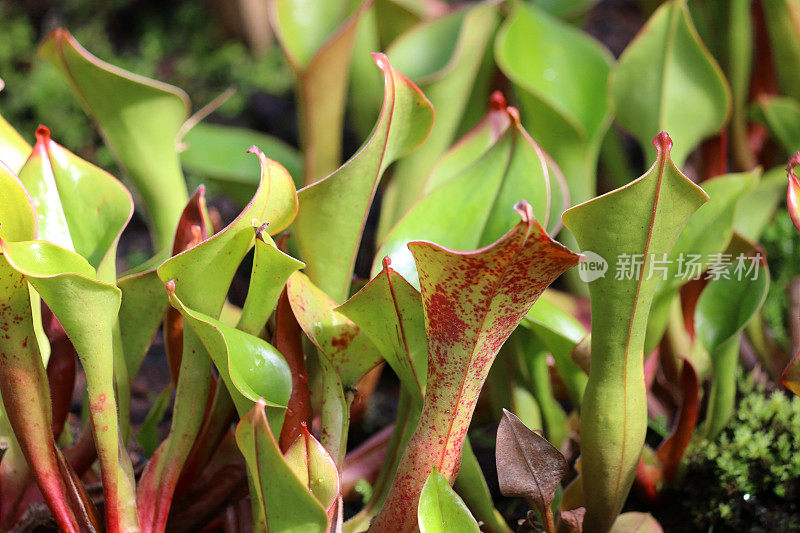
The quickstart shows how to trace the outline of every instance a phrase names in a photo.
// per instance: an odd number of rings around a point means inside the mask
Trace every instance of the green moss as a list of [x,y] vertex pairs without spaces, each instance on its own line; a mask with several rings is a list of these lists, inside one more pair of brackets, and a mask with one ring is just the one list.
[[664,494],[669,509],[665,512],[666,520],[688,519],[696,530],[733,531],[800,531],[800,398],[788,395],[780,391],[767,394],[761,386],[755,386],[751,380],[745,380],[740,387],[741,397],[737,413],[715,442],[702,441],[691,448],[685,475],[677,488],[669,489]]

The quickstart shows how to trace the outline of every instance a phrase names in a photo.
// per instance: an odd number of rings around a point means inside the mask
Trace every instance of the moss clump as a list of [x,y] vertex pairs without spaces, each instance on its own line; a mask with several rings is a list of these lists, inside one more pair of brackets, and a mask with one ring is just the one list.
[[689,451],[689,460],[685,474],[678,487],[666,491],[664,501],[668,508],[664,514],[665,522],[681,520],[685,529],[687,520],[699,531],[800,531],[800,398],[789,396],[780,391],[768,395],[761,386],[754,386],[752,380],[747,380],[739,387],[742,394],[737,413],[715,442],[701,441]]

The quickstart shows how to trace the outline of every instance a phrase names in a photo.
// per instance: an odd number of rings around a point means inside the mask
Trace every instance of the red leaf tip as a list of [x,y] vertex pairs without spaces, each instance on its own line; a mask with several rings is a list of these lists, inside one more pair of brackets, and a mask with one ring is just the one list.
[[169,280],[166,284],[166,289],[169,295],[171,296],[175,294],[176,286],[174,278],[173,280]]
[[493,92],[490,98],[489,105],[490,103],[490,109],[494,111],[501,111],[506,109],[507,105],[507,101],[501,91],[498,90]]
[[525,200],[521,200],[514,205],[514,210],[522,217],[522,222],[527,224],[535,219],[531,205]]
[[387,57],[384,53],[374,52],[372,55],[373,59],[379,68],[383,70],[389,67],[389,62]]
[[49,142],[51,134],[49,128],[43,125],[39,125],[36,130],[35,135],[37,142]]
[[665,130],[656,135],[653,140],[653,144],[659,153],[663,153],[665,156],[669,155],[673,145],[673,141]]
[[384,269],[388,269],[389,268],[391,264],[391,260],[389,256],[385,256],[382,261],[382,264]]
[[255,145],[251,145],[246,151],[245,153],[250,153],[255,154],[259,156],[263,155],[262,151],[256,146]]

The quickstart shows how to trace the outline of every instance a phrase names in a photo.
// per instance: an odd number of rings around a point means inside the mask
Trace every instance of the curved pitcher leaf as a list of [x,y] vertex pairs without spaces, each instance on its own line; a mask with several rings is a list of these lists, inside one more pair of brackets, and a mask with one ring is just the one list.
[[562,205],[551,205],[551,198],[559,199],[564,197],[556,180],[552,179],[546,156],[522,127],[515,109],[506,107],[494,99],[492,108],[485,119],[443,158],[430,177],[440,184],[419,200],[391,230],[377,253],[373,269],[374,276],[380,267],[377,258],[390,257],[395,269],[413,285],[417,286],[419,282],[413,258],[407,246],[412,240],[424,239],[455,249],[473,249],[491,244],[515,224],[511,207],[522,198],[532,205],[533,213],[545,228],[555,229]]
[[386,257],[383,262],[383,270],[357,293],[341,306],[337,307],[336,311],[353,321],[375,345],[398,376],[404,387],[421,408],[427,376],[427,341],[421,296],[418,291],[390,266],[390,260]]
[[433,119],[433,108],[419,89],[401,73],[392,67],[384,54],[374,54],[374,60],[384,75],[384,101],[380,116],[371,136],[350,160],[333,173],[320,181],[298,192],[301,207],[293,228],[301,258],[307,265],[306,272],[313,282],[337,302],[343,302],[347,298],[356,255],[368,212],[383,172],[392,162],[412,150],[422,142],[430,129]]
[[411,531],[416,525],[416,507],[423,484],[434,467],[449,480],[454,479],[460,461],[462,445],[481,389],[497,352],[547,286],[562,273],[578,263],[579,257],[551,239],[535,219],[529,205],[523,201],[515,207],[523,220],[492,246],[470,252],[455,252],[428,242],[410,243],[420,275],[429,351],[427,388],[420,422],[406,449],[387,500],[372,526],[371,531]]
[[741,255],[735,261],[709,272],[707,276],[714,276],[700,295],[694,313],[694,327],[697,338],[711,358],[713,376],[706,420],[702,431],[706,438],[713,439],[724,429],[735,410],[736,392],[736,370],[738,366],[740,337],[741,331],[760,309],[766,297],[769,286],[769,272],[761,257],[745,257]]
[[608,274],[589,283],[592,310],[591,353],[592,362],[581,410],[581,450],[583,465],[583,481],[587,523],[597,524],[597,530],[608,530],[622,507],[634,478],[647,427],[646,394],[643,367],[645,328],[658,280],[649,274],[653,260],[669,253],[682,229],[691,216],[708,198],[704,192],[681,173],[670,159],[671,140],[664,131],[653,140],[659,154],[655,163],[643,176],[623,187],[566,211],[563,216],[564,224],[575,236],[582,250],[594,252],[611,264],[626,260],[631,267],[620,276]]
[[122,294],[117,287],[97,280],[95,270],[84,258],[69,250],[45,241],[30,241],[10,243],[0,241],[5,258],[15,270],[26,277],[58,319],[72,342],[80,358],[86,375],[93,434],[102,471],[107,530],[116,532],[134,530],[138,528],[134,497],[134,484],[130,462],[127,454],[120,450],[119,420],[115,395],[115,377],[113,336]]
[[290,275],[294,272],[305,267],[305,264],[284,253],[278,249],[274,242],[266,233],[266,227],[263,225],[255,230],[255,250],[250,280],[246,299],[236,328],[252,335],[258,335],[275,309],[280,295],[283,290]]
[[478,77],[481,63],[490,52],[489,48],[498,26],[498,1],[485,1],[414,26],[395,40],[386,51],[394,67],[403,72],[420,87],[436,110],[436,117],[428,137],[418,150],[399,161],[385,192],[381,216],[380,239],[395,224],[422,195],[426,179],[437,160],[449,147],[456,137],[472,93],[476,90],[476,84],[485,84],[487,94],[490,80]]
[[[0,257],[0,353],[0,395],[2,399],[0,410],[2,437],[5,451],[0,465],[2,497],[1,514],[2,521],[13,520],[15,498],[21,498],[29,482],[26,461],[57,523],[65,531],[78,532],[80,525],[70,506],[66,483],[60,474],[52,426],[51,401],[45,370],[35,337],[29,290],[24,276],[12,267],[4,252]],[[37,229],[36,213],[32,200],[20,182],[8,167],[0,162],[0,195],[5,200],[0,213],[0,245],[36,238]]]
[[434,468],[431,472],[421,491],[418,507],[418,525],[421,533],[445,533],[455,531],[466,533],[471,532],[478,533],[480,530],[476,521],[463,501],[451,487],[447,479]]
[[662,263],[653,266],[653,276],[659,280],[647,325],[647,335],[644,347],[644,353],[650,353],[660,341],[667,326],[669,315],[669,309],[681,286],[694,279],[699,278],[716,256],[726,251],[734,233],[734,225],[739,203],[757,184],[760,176],[760,168],[747,173],[729,174],[708,180],[703,182],[703,188],[710,200],[700,207],[691,217],[667,256],[654,258]]
[[156,248],[166,248],[171,241],[179,217],[188,196],[176,148],[177,136],[189,113],[190,103],[186,94],[178,88],[128,72],[100,60],[83,48],[66,29],[55,29],[42,44],[39,52],[41,56],[55,66],[87,113],[97,124],[109,146],[121,163],[142,199],[149,218]]
[[594,196],[596,166],[601,142],[611,121],[610,100],[606,86],[612,62],[611,54],[598,43],[579,30],[554,18],[535,6],[517,0],[512,14],[500,29],[495,45],[495,58],[499,67],[512,82],[519,102],[524,124],[533,137],[555,160],[566,178],[572,202],[582,202]]
[[259,401],[242,419],[236,427],[236,441],[246,461],[258,500],[255,504],[263,512],[266,522],[267,532],[308,533],[324,533],[328,526],[328,517],[325,509],[295,472],[280,451],[279,447],[267,421],[264,402]]
[[[285,407],[288,401],[291,389],[291,375],[287,364],[279,352],[267,342],[253,335],[227,325],[202,313],[186,308],[176,294],[176,285],[172,282],[167,282],[167,290],[171,305],[176,308],[199,337],[212,359],[230,393],[239,414],[243,416],[252,409],[255,402],[262,398],[269,407]],[[283,409],[279,409],[281,415],[277,424],[273,418],[272,425],[279,429],[282,419]]]
[[284,458],[289,466],[295,474],[312,494],[322,507],[330,513],[336,502],[340,492],[339,472],[333,459],[325,449],[311,434],[303,424],[301,433],[285,453]]
[[31,195],[37,212],[39,231],[38,238],[74,251],[86,259],[98,272],[99,280],[112,283],[116,278],[115,264],[117,243],[133,212],[133,201],[127,189],[110,174],[78,157],[51,140],[49,129],[41,125],[36,132],[36,143],[30,156],[20,171],[20,180]]
[[303,182],[308,185],[321,179],[339,166],[341,156],[343,123],[348,79],[347,75],[353,50],[359,19],[371,4],[371,0],[352,2],[345,0],[332,0],[324,2],[309,2],[302,0],[267,0],[269,19],[281,47],[297,77],[296,96],[298,101],[301,143],[303,147],[305,176]]
[[[176,296],[189,308],[215,319],[219,317],[232,279],[241,261],[253,245],[255,228],[261,225],[260,221],[269,222],[269,232],[279,232],[290,224],[297,211],[297,197],[291,177],[281,165],[265,157],[257,147],[251,146],[248,152],[258,155],[261,166],[260,184],[254,196],[235,220],[220,232],[164,262],[156,271],[162,282],[175,281]],[[207,398],[211,390],[211,360],[203,344],[191,328],[184,328],[182,354],[170,435],[161,445],[145,469],[138,488],[139,514],[143,533],[162,532],[166,525],[170,505],[178,477],[203,423],[204,410],[195,408],[198,398]]]
[[617,120],[638,139],[649,161],[655,153],[648,142],[660,131],[668,130],[675,143],[672,158],[677,167],[681,167],[688,156],[702,140],[721,129],[728,120],[731,107],[730,90],[719,66],[703,44],[694,27],[685,0],[672,0],[659,8],[652,16],[644,28],[621,56],[610,83],[612,96],[616,106]]
[[258,131],[214,124],[199,123],[187,132],[182,142],[186,149],[180,153],[181,165],[190,173],[200,177],[207,183],[211,183],[228,196],[244,204],[251,198],[258,185],[259,164],[251,158],[242,157],[242,147],[253,145],[259,146],[270,158],[282,164],[293,178],[298,187],[302,185],[302,160],[297,150],[277,138]]
[[544,521],[546,531],[553,532],[555,527],[551,506],[557,489],[569,469],[567,462],[563,455],[545,439],[527,427],[512,413],[504,409],[497,431],[496,460],[498,477],[501,491],[505,496],[526,498],[534,503]]

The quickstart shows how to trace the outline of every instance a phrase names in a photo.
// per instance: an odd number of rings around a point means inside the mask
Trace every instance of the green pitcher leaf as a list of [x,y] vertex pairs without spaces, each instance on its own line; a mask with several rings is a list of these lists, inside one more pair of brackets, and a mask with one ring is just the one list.
[[[633,481],[647,427],[646,395],[643,368],[645,329],[658,278],[649,274],[654,260],[669,253],[682,229],[691,216],[709,197],[679,171],[670,158],[672,143],[668,135],[663,131],[653,141],[659,152],[655,164],[640,178],[621,188],[572,208],[563,214],[564,224],[575,236],[582,250],[596,254],[612,265],[618,264],[613,276],[611,266],[606,274],[588,283],[592,306],[591,367],[581,409],[581,447],[585,501],[587,523],[596,523],[599,530],[609,529],[621,509]],[[620,270],[619,264],[631,266]]]
[[110,282],[116,278],[115,262],[117,242],[133,212],[133,201],[127,189],[110,174],[78,157],[51,140],[49,128],[40,125],[36,133],[37,141],[30,156],[20,172],[20,180],[31,195],[37,210],[39,230],[38,238],[74,251],[86,259],[97,270],[103,281]]
[[383,263],[384,269],[362,289],[336,310],[356,324],[375,345],[398,376],[404,387],[421,408],[425,388],[427,373],[427,341],[421,296],[418,291],[390,266],[390,261],[387,257]]
[[[244,416],[259,399],[263,399],[269,407],[286,407],[291,390],[291,374],[285,360],[277,350],[264,340],[225,324],[204,314],[187,308],[176,295],[176,284],[168,281],[167,286],[171,305],[177,309],[198,336],[208,352],[228,389],[240,415]],[[276,424],[280,430],[280,424]]]
[[[269,223],[269,232],[280,232],[292,222],[297,210],[297,197],[292,178],[281,165],[269,159],[254,145],[247,151],[256,154],[261,165],[261,179],[256,193],[236,219],[220,232],[164,262],[156,272],[163,283],[174,281],[176,294],[186,307],[216,320],[220,315],[232,279],[241,261],[253,245],[255,230],[263,222]],[[169,506],[178,477],[203,423],[204,410],[195,408],[199,398],[208,398],[211,385],[211,360],[204,345],[192,328],[184,328],[182,353],[170,434],[148,464],[140,481],[138,493],[140,519],[144,533],[163,530],[167,522]]]
[[497,443],[495,452],[500,490],[504,495],[514,497],[523,497],[533,502],[545,522],[546,531],[554,531],[554,520],[551,507],[556,491],[569,468],[564,456],[545,439],[527,427],[512,413],[504,409],[497,433]]
[[177,136],[189,113],[190,103],[186,94],[178,88],[131,73],[104,62],[89,53],[65,29],[55,29],[40,47],[40,55],[55,66],[87,113],[96,122],[109,146],[119,160],[141,197],[150,220],[153,235],[157,248],[166,248],[171,241],[179,217],[188,196],[176,148]]
[[611,92],[616,108],[618,122],[637,138],[647,154],[648,161],[654,154],[649,142],[659,131],[668,130],[675,143],[672,158],[680,168],[688,156],[703,139],[720,130],[728,120],[731,107],[730,90],[721,70],[701,41],[693,25],[685,0],[673,0],[661,6],[652,16],[643,30],[622,54],[611,80]]
[[[4,247],[0,260],[0,325],[0,393],[2,400],[0,407],[0,429],[5,450],[0,467],[2,476],[3,502],[0,507],[4,520],[8,512],[14,512],[12,500],[24,493],[29,481],[27,463],[59,527],[66,531],[79,531],[79,521],[70,507],[66,483],[60,474],[52,426],[51,402],[47,378],[35,336],[29,291],[24,275],[18,272],[7,260],[5,246],[17,246],[16,242],[34,238],[36,234],[36,213],[32,200],[20,182],[7,166],[0,164],[0,195],[4,200],[0,213],[0,246]],[[17,488],[20,492],[7,492]]]
[[302,160],[297,150],[279,139],[257,131],[213,124],[200,123],[189,130],[183,139],[183,144],[186,149],[180,153],[180,160],[183,166],[188,172],[201,178],[206,183],[212,184],[231,198],[244,204],[252,197],[258,185],[259,166],[257,161],[242,156],[243,147],[254,145],[258,146],[272,159],[283,165],[299,187],[302,183]]
[[752,242],[758,242],[764,230],[771,221],[785,193],[786,179],[786,170],[782,167],[776,167],[764,173],[756,187],[745,194],[738,203],[735,216],[734,227],[735,233]]
[[681,233],[668,256],[654,258],[661,263],[653,264],[653,277],[658,278],[658,285],[647,327],[647,335],[643,352],[648,353],[659,343],[667,325],[669,314],[669,309],[681,286],[693,279],[699,278],[713,260],[715,256],[724,252],[733,236],[735,219],[740,200],[757,185],[760,174],[760,169],[745,173],[730,174],[704,181],[703,188],[710,199],[694,213]]
[[438,159],[454,141],[476,83],[486,84],[488,93],[489,79],[479,79],[479,71],[484,57],[490,53],[489,47],[498,26],[498,6],[496,2],[486,1],[416,25],[396,39],[387,50],[387,54],[395,67],[404,73],[420,87],[436,110],[436,117],[429,136],[418,150],[398,162],[384,196],[379,233],[379,239],[421,196],[427,176]]
[[594,196],[596,166],[600,145],[611,120],[608,92],[606,88],[612,59],[608,51],[584,33],[554,18],[535,6],[517,0],[512,14],[503,25],[495,43],[495,58],[499,67],[512,82],[520,105],[523,122],[533,137],[555,160],[564,173],[573,203],[584,201]]
[[311,434],[305,425],[303,425],[299,436],[284,454],[284,458],[289,466],[323,508],[330,510],[336,502],[340,492],[339,472],[333,459],[325,449]]
[[247,462],[247,466],[256,489],[257,504],[265,515],[267,531],[288,533],[325,532],[328,526],[328,518],[325,509],[295,472],[281,453],[266,417],[264,402],[258,402],[242,419],[236,427],[236,441]]
[[427,389],[419,424],[404,453],[388,498],[373,526],[376,531],[411,531],[416,525],[416,507],[423,484],[434,467],[449,480],[454,479],[460,461],[462,445],[481,389],[497,352],[547,286],[562,273],[578,263],[579,257],[551,239],[535,219],[531,207],[523,201],[515,207],[523,220],[492,246],[470,252],[455,252],[428,242],[414,242],[410,244],[420,276],[429,352]]
[[95,270],[84,258],[69,250],[45,241],[28,241],[11,243],[0,241],[5,258],[14,270],[25,276],[59,320],[79,355],[86,375],[93,434],[102,470],[107,529],[114,531],[139,529],[134,501],[135,488],[129,457],[120,450],[120,420],[117,413],[117,401],[115,397],[115,377],[113,335],[121,298],[120,290],[115,286],[97,280]]
[[333,0],[325,2],[308,2],[304,0],[267,0],[269,19],[281,47],[297,77],[296,96],[298,101],[301,143],[303,147],[305,176],[303,182],[308,185],[321,179],[337,168],[340,162],[343,126],[349,67],[360,17],[369,6],[372,1],[352,2],[345,0]]
[[280,295],[290,275],[294,272],[305,267],[303,263],[280,251],[272,240],[266,233],[266,226],[256,227],[255,248],[253,263],[247,296],[236,328],[256,336],[260,333],[272,313],[275,309]]
[[158,427],[164,416],[170,404],[170,399],[173,388],[170,383],[155,399],[151,408],[141,425],[136,436],[136,441],[142,448],[147,457],[151,457],[158,447],[159,443]]
[[477,523],[464,502],[451,487],[447,479],[434,468],[429,475],[420,495],[418,510],[418,525],[421,533],[476,532],[480,531]]
[[342,303],[347,297],[357,250],[361,239],[367,214],[382,174],[391,163],[419,145],[428,133],[433,120],[432,107],[420,90],[401,73],[392,67],[384,54],[375,54],[374,59],[384,75],[384,99],[382,111],[372,135],[351,159],[331,175],[299,192],[301,207],[293,228],[301,258],[307,265],[306,272],[313,282],[337,302]]
[[[415,265],[407,244],[413,240],[428,240],[453,249],[473,249],[491,244],[515,224],[514,213],[510,208],[522,198],[532,205],[533,213],[546,229],[555,229],[563,206],[557,200],[565,197],[558,180],[553,178],[548,167],[546,156],[522,127],[515,109],[505,107],[495,101],[487,117],[443,158],[432,174],[431,179],[441,183],[414,205],[390,232],[377,253],[376,259],[389,255],[396,270],[416,287],[419,283]],[[373,266],[373,276],[378,270],[379,264],[377,260]]]

